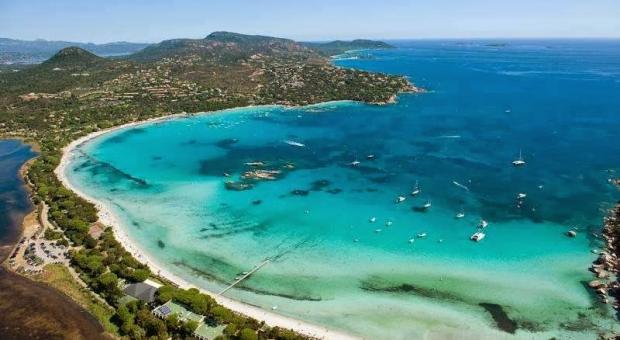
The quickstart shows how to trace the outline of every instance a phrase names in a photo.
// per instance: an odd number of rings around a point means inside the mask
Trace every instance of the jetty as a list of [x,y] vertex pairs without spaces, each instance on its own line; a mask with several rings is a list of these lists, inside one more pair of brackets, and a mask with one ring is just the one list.
[[271,261],[270,259],[266,259],[239,278],[237,279],[231,284],[218,293],[217,296],[220,296],[247,278],[260,269],[265,265]]

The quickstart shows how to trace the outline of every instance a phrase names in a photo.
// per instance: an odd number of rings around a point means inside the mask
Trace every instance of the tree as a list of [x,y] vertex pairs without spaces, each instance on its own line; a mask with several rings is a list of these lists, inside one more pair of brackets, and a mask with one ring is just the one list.
[[180,325],[179,332],[182,336],[187,337],[191,337],[196,329],[198,328],[198,324],[199,323],[194,320],[190,320]]
[[146,332],[146,336],[154,336],[160,339],[167,339],[168,335],[165,323],[161,320],[152,315],[148,310],[144,309],[137,312],[136,319],[136,323],[142,327]]
[[258,336],[255,330],[248,328],[243,328],[239,333],[239,339],[242,340],[258,340]]
[[238,329],[237,327],[234,323],[230,323],[224,328],[223,333],[228,336],[233,336],[237,333]]

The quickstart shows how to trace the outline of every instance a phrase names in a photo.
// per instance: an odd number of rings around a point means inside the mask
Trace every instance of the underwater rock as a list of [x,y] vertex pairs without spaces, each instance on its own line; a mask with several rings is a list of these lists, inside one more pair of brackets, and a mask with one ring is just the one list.
[[224,183],[227,190],[236,191],[241,191],[248,190],[252,189],[253,186],[251,184],[238,182],[230,181]]
[[296,189],[291,191],[291,195],[298,196],[308,196],[309,192],[308,190]]

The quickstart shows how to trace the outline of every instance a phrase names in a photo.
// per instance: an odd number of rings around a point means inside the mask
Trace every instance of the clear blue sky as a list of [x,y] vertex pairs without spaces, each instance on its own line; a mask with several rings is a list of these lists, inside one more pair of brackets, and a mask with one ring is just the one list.
[[359,37],[372,38],[526,37],[620,37],[620,0],[356,0],[194,0],[125,0],[0,0],[0,37],[101,42],[117,41],[121,40],[151,42],[180,37],[198,38],[218,29],[245,33],[273,35],[302,40],[346,39]]

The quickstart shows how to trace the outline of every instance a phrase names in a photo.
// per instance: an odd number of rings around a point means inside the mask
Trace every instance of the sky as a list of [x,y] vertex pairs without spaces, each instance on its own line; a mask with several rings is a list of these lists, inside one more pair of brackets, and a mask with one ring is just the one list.
[[386,39],[483,38],[511,38],[578,37],[620,38],[620,0],[359,0],[193,0],[0,0],[0,38],[63,40],[98,43],[116,41],[154,42],[174,38],[201,38],[214,31],[224,30],[243,33],[271,35],[299,40],[321,40],[363,38]]

